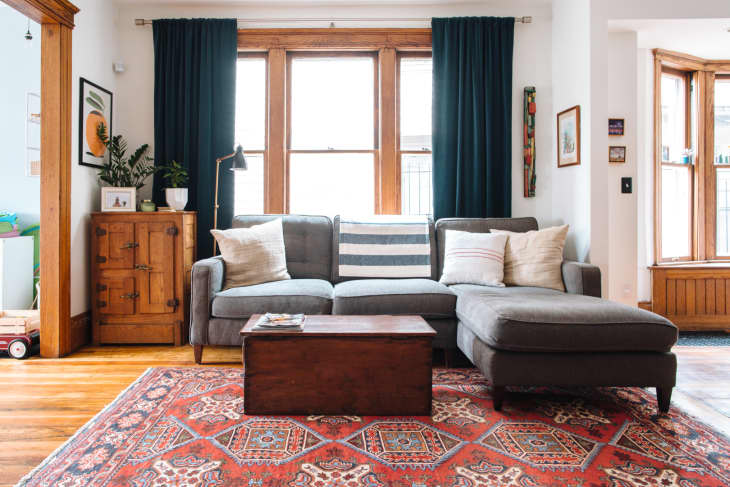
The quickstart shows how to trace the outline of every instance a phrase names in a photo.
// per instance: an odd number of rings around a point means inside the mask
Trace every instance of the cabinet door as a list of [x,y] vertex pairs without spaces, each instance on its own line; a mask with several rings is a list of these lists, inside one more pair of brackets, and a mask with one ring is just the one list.
[[134,224],[127,222],[116,222],[112,223],[98,223],[94,231],[94,236],[97,240],[97,255],[93,257],[98,265],[99,269],[132,269],[134,265],[134,250],[138,244],[134,238]]
[[178,231],[174,222],[158,222],[154,223],[136,223],[136,238],[139,243],[136,256],[137,282],[139,294],[139,313],[170,313],[176,311],[177,305],[174,288],[174,270],[175,262],[174,251],[175,239]]
[[101,314],[111,314],[131,315],[135,313],[135,301],[137,297],[135,290],[135,284],[133,276],[124,278],[100,278],[97,284],[97,306]]

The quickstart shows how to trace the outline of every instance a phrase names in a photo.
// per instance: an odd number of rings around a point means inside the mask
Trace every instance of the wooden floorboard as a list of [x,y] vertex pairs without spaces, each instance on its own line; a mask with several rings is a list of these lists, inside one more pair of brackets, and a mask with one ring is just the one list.
[[[35,357],[22,361],[4,358],[0,360],[0,381],[6,385],[0,397],[0,486],[11,486],[41,462],[150,367],[161,366],[194,366],[191,346],[172,347],[164,346],[87,347],[63,359],[42,359]],[[730,347],[675,347],[679,363],[678,383],[675,404],[699,407],[704,421],[730,423]],[[202,366],[241,367],[241,361],[239,348],[205,347]]]

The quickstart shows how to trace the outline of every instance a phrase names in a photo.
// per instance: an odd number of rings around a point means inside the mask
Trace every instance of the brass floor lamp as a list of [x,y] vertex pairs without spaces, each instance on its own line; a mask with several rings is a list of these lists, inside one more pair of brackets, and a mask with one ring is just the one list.
[[[238,145],[234,153],[221,157],[216,159],[216,175],[215,192],[214,215],[214,222],[213,229],[217,229],[217,224],[219,205],[218,199],[219,193],[219,182],[220,166],[222,162],[233,157],[233,161],[230,170],[233,171],[242,171],[247,170],[247,162],[244,155],[243,150],[241,145]],[[217,242],[215,238],[213,238],[214,243],[213,254],[215,257],[217,249]]]

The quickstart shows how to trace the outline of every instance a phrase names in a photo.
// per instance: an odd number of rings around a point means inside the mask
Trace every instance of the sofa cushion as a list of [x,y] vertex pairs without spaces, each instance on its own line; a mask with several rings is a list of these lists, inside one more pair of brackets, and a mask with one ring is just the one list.
[[650,312],[618,303],[589,296],[570,294],[544,288],[522,287],[497,288],[473,285],[455,285],[450,287],[458,295],[456,311],[459,322],[470,329],[477,337],[491,347],[502,350],[528,352],[624,352],[641,351],[668,352],[677,341],[677,329],[669,320]]
[[[340,257],[339,253],[340,225],[341,218],[338,214],[333,221],[333,227],[331,248],[332,258],[331,266],[332,268],[332,282],[336,283],[350,280],[363,279],[358,277],[343,277],[339,275],[339,269]],[[430,249],[430,259],[431,273],[430,278],[434,280],[438,280],[437,273],[437,249],[434,228],[434,223],[432,218],[428,218],[429,235],[428,242]]]
[[331,279],[332,249],[332,221],[326,216],[280,215],[267,214],[269,215],[245,215],[235,216],[232,223],[232,228],[245,228],[271,221],[278,218],[282,220],[287,269],[292,278],[299,279]]
[[233,288],[217,293],[213,299],[212,308],[212,316],[222,318],[247,318],[254,314],[259,314],[268,312],[281,313],[330,314],[332,307],[333,286],[327,281],[316,279],[292,279],[282,281],[270,282],[249,286]]
[[337,284],[334,289],[334,295],[333,314],[368,315],[384,314],[397,315],[419,315],[428,319],[448,318],[454,316],[456,301],[456,295],[446,286],[438,282],[428,279],[368,279],[347,281]]
[[435,225],[436,239],[438,254],[438,266],[435,266],[438,272],[434,279],[440,279],[444,263],[445,239],[445,234],[446,230],[455,230],[474,233],[488,233],[492,229],[505,230],[515,232],[525,232],[538,229],[537,219],[531,217],[522,217],[518,218],[443,218],[438,220]]

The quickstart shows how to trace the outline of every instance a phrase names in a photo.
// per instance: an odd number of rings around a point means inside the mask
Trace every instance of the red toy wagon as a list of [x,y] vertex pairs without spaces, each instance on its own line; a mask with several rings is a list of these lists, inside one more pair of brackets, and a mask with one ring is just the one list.
[[0,312],[0,351],[7,351],[10,356],[17,359],[23,359],[29,356],[33,346],[39,343],[40,316],[38,310],[13,310]]

